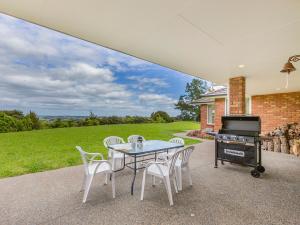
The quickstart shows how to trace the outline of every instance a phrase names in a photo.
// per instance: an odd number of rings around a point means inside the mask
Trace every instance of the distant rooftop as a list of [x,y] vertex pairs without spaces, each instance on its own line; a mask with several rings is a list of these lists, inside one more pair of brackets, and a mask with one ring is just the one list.
[[212,86],[205,94],[201,95],[201,97],[205,97],[218,96],[226,96],[227,94],[227,88],[223,86]]
[[212,86],[205,94],[201,95],[201,98],[192,102],[194,104],[205,104],[214,102],[214,97],[219,97],[228,95],[227,94],[227,88],[223,86]]

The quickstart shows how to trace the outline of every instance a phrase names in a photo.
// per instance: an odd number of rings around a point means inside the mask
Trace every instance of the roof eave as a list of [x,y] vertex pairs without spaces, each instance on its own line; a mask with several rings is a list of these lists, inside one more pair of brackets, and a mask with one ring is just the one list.
[[227,93],[223,93],[225,94],[208,94],[202,95],[199,97],[226,97],[227,95]]

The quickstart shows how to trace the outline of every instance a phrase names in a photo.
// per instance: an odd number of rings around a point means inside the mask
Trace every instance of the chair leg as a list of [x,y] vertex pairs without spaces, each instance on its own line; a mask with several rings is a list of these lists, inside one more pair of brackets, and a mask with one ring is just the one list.
[[115,197],[115,174],[116,173],[112,172],[112,193],[114,199]]
[[143,175],[142,183],[141,198],[140,200],[143,200],[144,196],[145,183],[146,177],[146,172],[147,172],[145,168]]
[[154,187],[156,185],[155,182],[155,176],[152,175],[152,186]]
[[189,180],[190,186],[192,186],[192,180],[189,166],[187,166],[187,172]]
[[83,203],[85,203],[90,189],[92,183],[93,177],[94,176],[87,176],[86,178],[85,191],[84,189]]
[[178,193],[177,183],[176,176],[174,176],[173,179],[174,188],[176,193]]
[[123,163],[124,159],[119,160],[120,162],[120,167],[118,168],[122,168]]
[[169,202],[170,202],[170,206],[174,205],[173,204],[172,192],[170,183],[170,179],[169,177],[165,177],[164,180],[164,181],[166,188],[168,196]]
[[112,170],[113,170],[117,169],[115,168],[116,166],[116,159],[114,158],[112,158]]
[[178,190],[181,191],[182,191],[182,172],[181,165],[180,167],[176,167],[177,180],[178,186]]
[[85,190],[86,179],[86,175],[84,174],[83,182],[82,183],[80,191],[81,192]]
[[106,173],[105,176],[105,183],[103,184],[107,185],[108,183],[108,173]]

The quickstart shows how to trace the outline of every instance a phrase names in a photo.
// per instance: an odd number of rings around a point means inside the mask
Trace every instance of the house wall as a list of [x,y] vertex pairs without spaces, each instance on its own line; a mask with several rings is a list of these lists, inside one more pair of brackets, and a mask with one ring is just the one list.
[[279,126],[289,123],[296,122],[300,122],[300,92],[290,92],[292,93],[272,94],[266,95],[252,96],[252,114],[257,115],[261,117],[262,125],[262,133],[268,132]]
[[207,104],[202,105],[200,106],[201,118],[200,125],[201,123],[201,130],[205,129],[206,128],[211,128],[215,131],[218,131],[221,127],[222,126],[221,119],[222,116],[225,115],[225,98],[216,98],[215,101],[215,116],[214,125],[210,124],[207,124]]
[[201,105],[200,108],[201,118],[200,116],[201,120],[201,130],[205,129],[206,128],[210,128],[214,129],[214,125],[207,124],[207,105],[205,104],[203,105]]
[[215,116],[214,127],[214,131],[219,131],[219,130],[222,126],[221,117],[225,115],[225,98],[216,98],[215,101]]

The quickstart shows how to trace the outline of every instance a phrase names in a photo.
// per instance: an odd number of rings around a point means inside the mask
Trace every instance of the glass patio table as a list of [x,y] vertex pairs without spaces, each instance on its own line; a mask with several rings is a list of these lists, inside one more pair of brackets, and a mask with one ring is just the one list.
[[[120,169],[113,171],[116,172],[123,170],[126,166],[127,167],[133,170],[134,172],[133,178],[131,186],[131,195],[133,195],[133,192],[134,186],[137,170],[145,168],[144,166],[139,166],[138,168],[137,164],[146,161],[153,160],[153,158],[156,162],[157,157],[157,153],[164,152],[168,152],[169,150],[184,147],[184,145],[176,143],[172,143],[167,141],[155,140],[148,140],[150,141],[145,141],[143,142],[143,146],[141,148],[135,147],[130,143],[121,144],[117,144],[108,146],[109,149],[123,153],[124,153],[123,167]],[[128,162],[126,163],[125,159],[125,155],[127,155],[133,158],[133,162]],[[154,155],[154,157],[145,159],[137,160],[137,159],[145,156],[149,156],[150,155]]]

